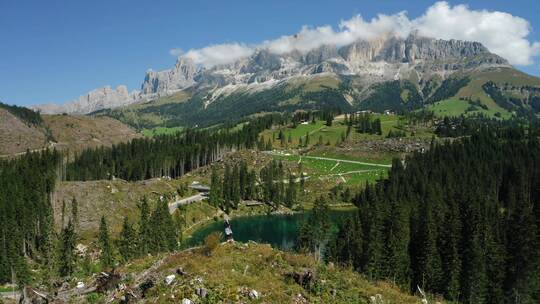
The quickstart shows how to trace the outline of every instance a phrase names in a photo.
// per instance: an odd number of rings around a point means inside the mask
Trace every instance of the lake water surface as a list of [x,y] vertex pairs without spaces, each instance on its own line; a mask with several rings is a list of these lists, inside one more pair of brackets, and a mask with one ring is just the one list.
[[[236,241],[244,242],[253,241],[260,243],[266,243],[270,244],[274,247],[284,250],[294,250],[297,240],[298,231],[301,224],[309,214],[309,212],[305,213],[299,213],[291,215],[263,215],[240,217],[234,218],[230,220],[233,236]],[[195,231],[190,238],[185,241],[183,247],[187,248],[202,244],[206,236],[214,232],[224,232],[224,222],[220,220],[208,224]],[[350,216],[354,214],[357,210],[353,209],[351,210],[334,210],[330,211],[330,217],[333,223],[333,231],[337,231],[337,225]]]

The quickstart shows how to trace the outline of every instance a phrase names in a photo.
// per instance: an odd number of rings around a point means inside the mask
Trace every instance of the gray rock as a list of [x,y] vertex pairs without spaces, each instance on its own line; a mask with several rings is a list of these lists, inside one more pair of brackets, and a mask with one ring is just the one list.
[[141,93],[145,95],[164,94],[172,93],[190,86],[194,84],[194,77],[197,69],[194,63],[191,59],[183,57],[179,57],[175,65],[172,69],[157,72],[152,70],[147,72],[141,87]]
[[333,45],[324,45],[304,53],[297,51],[284,54],[276,54],[266,49],[258,49],[250,56],[229,64],[207,67],[199,67],[189,58],[182,56],[178,57],[175,66],[170,69],[159,71],[149,70],[146,74],[140,90],[129,93],[125,86],[120,86],[114,90],[109,86],[92,91],[76,100],[62,105],[50,104],[34,106],[44,113],[66,113],[84,114],[103,109],[124,106],[142,100],[151,100],[162,96],[166,96],[190,87],[197,89],[211,88],[211,100],[205,100],[205,106],[223,94],[229,94],[238,89],[261,90],[281,81],[285,81],[292,77],[314,75],[324,73],[339,75],[359,75],[365,85],[391,80],[410,79],[411,74],[427,80],[432,75],[438,74],[444,78],[458,71],[505,66],[510,66],[506,60],[492,53],[480,43],[466,41],[433,39],[411,34],[405,39],[393,36],[383,36],[369,41],[360,40],[339,48]]
[[169,275],[165,278],[165,281],[166,285],[170,285],[175,279],[176,276],[173,274]]
[[199,296],[201,298],[206,298],[208,294],[208,290],[204,288],[197,288],[196,291],[197,296]]
[[252,289],[251,291],[250,289],[248,296],[249,294],[249,298],[253,299],[257,299],[259,298],[259,294],[256,290]]
[[108,108],[114,108],[131,104],[135,102],[140,98],[138,92],[128,93],[127,86],[122,85],[113,90],[109,85],[102,88],[96,89],[82,96],[75,100],[66,103],[62,105],[54,104],[43,104],[34,106],[33,108],[39,110],[45,114],[57,114],[61,113],[80,114],[85,114]]

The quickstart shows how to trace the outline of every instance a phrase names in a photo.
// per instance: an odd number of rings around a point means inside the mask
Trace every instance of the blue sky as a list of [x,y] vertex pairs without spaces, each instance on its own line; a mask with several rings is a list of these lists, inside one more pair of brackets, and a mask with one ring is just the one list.
[[[359,13],[366,21],[381,13],[390,15],[406,10],[410,20],[423,14],[435,1],[252,1],[110,1],[28,1],[22,0],[16,1],[0,0],[0,100],[12,104],[27,105],[49,102],[62,103],[73,99],[93,89],[107,85],[115,86],[126,83],[130,91],[139,88],[147,69],[161,70],[173,66],[175,59],[170,53],[170,49],[179,48],[185,51],[200,48],[213,44],[239,42],[249,44],[257,44],[263,41],[297,33],[303,25],[316,26],[330,25],[336,28],[340,21],[349,19]],[[471,10],[485,9],[501,11],[529,20],[532,32],[526,37],[529,42],[540,41],[540,4],[536,1],[525,1],[521,0],[505,1],[492,0],[488,1],[449,1],[450,5],[467,4]],[[532,65],[517,67],[529,73],[540,76],[540,57],[536,56]]]

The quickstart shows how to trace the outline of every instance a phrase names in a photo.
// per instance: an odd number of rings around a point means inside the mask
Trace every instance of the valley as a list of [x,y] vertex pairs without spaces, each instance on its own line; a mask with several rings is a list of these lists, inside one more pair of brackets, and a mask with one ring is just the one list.
[[[126,5],[119,15],[114,2],[101,7],[85,2],[84,15],[68,6],[57,10],[54,4],[40,12],[47,17],[52,9],[61,17],[39,22],[47,41],[29,67],[23,59],[7,62],[11,75],[0,82],[15,104],[0,102],[0,303],[172,303],[193,304],[228,303],[355,303],[370,304],[415,303],[429,304],[540,303],[540,79],[531,72],[540,44],[526,37],[534,34],[528,20],[508,13],[438,2],[413,19],[406,9],[393,15],[377,14],[366,20],[360,14],[335,26],[303,27],[295,34],[257,42],[257,36],[272,29],[254,10],[237,10],[245,15],[232,22],[215,19],[239,16],[217,2],[196,13],[195,4],[137,5],[144,15]],[[322,9],[307,2],[295,17],[283,11],[273,16],[282,25]],[[20,56],[36,46],[21,48],[18,41],[35,41],[34,32],[19,24],[22,39],[5,39]],[[235,42],[231,25],[240,25],[250,43]],[[157,57],[156,46],[168,47],[175,65]],[[195,37],[176,48],[171,39],[187,32]],[[75,53],[67,42],[56,44],[58,37],[74,37]],[[220,36],[227,43],[199,45]],[[73,99],[74,91],[100,86]],[[38,103],[42,100],[70,100],[62,103]],[[404,5],[417,14],[416,3]],[[73,16],[83,25],[73,24]]]

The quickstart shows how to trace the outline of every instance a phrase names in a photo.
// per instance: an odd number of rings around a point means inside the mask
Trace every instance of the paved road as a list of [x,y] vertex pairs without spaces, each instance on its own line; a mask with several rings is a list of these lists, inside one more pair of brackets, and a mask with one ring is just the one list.
[[169,210],[171,214],[178,208],[178,206],[191,204],[192,203],[196,202],[201,201],[207,197],[200,193],[186,198],[175,201],[176,202],[169,203]]
[[[300,155],[296,155],[302,158],[315,159],[333,161],[347,163],[351,163],[365,165],[366,165],[389,168],[392,166],[390,165],[383,164],[364,162],[351,160],[341,159],[330,158],[324,157],[312,156]],[[268,154],[280,156],[287,156],[284,154],[280,153],[271,151],[267,151]],[[289,154],[291,155],[295,155],[296,154]]]

